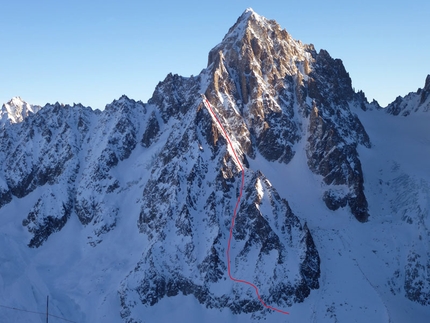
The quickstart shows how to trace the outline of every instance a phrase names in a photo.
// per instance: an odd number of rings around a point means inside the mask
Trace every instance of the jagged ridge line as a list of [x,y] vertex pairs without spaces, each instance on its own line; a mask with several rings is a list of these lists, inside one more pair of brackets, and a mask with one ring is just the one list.
[[221,129],[232,151],[237,164],[239,165],[241,172],[241,184],[239,196],[236,203],[234,210],[230,228],[227,250],[226,254],[227,256],[227,261],[228,273],[229,277],[232,281],[245,284],[252,287],[255,291],[258,299],[263,306],[274,311],[284,314],[288,314],[290,313],[266,304],[261,297],[257,286],[250,282],[236,278],[231,275],[230,254],[231,242],[233,234],[233,230],[237,213],[241,199],[243,191],[244,185],[244,173],[245,173],[243,165],[238,156],[226,131],[212,107],[210,103],[207,99],[203,93],[202,95],[203,103],[211,114],[218,125]]

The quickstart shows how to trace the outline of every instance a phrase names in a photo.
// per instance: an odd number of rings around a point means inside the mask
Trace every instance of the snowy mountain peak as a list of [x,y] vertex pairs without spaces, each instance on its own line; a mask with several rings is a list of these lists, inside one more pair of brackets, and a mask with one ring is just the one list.
[[238,21],[246,21],[250,19],[257,20],[266,20],[266,18],[258,14],[251,8],[247,8],[238,19]]
[[259,15],[250,8],[245,10],[241,16],[237,20],[235,24],[230,28],[228,32],[225,36],[222,42],[219,46],[230,43],[235,44],[239,46],[243,39],[249,37],[249,35],[253,35],[259,37],[265,37],[265,31],[276,29],[280,29],[279,25],[276,22],[267,20],[267,19]]
[[41,107],[36,105],[32,105],[26,102],[19,97],[14,97],[2,106],[0,114],[0,127],[4,127],[5,124],[10,124],[22,122],[28,116],[35,113],[41,109]]
[[407,116],[414,113],[418,113],[422,112],[427,113],[430,109],[430,75],[427,75],[423,89],[419,88],[416,92],[411,92],[404,97],[399,96],[393,102],[388,105],[385,111],[390,114],[395,115]]
[[316,54],[313,45],[307,45],[303,44],[299,41],[294,40],[286,30],[281,28],[277,22],[273,20],[269,20],[261,16],[250,9],[245,11],[225,36],[222,42],[216,46],[210,51],[208,61],[208,66],[215,62],[221,60],[226,62],[225,66],[234,66],[241,65],[244,69],[245,74],[249,74],[251,69],[257,70],[261,70],[261,76],[273,78],[274,73],[278,78],[286,75],[295,75],[299,74],[306,75],[310,72],[310,68],[313,58]]
[[140,105],[138,106],[143,106],[143,103],[140,101],[135,101],[134,99],[130,99],[128,96],[124,95],[122,95],[119,99],[115,100],[111,103],[107,105],[106,105],[105,109],[108,110],[122,109],[136,105],[137,102]]
[[251,8],[247,8],[239,18],[238,21],[257,21],[261,23],[265,23],[267,20],[265,17],[261,16],[257,13]]
[[[429,159],[428,114],[413,118],[394,118],[378,111],[377,103],[369,104],[364,94],[353,90],[350,77],[341,60],[294,39],[276,23],[247,9],[221,42],[209,54],[209,64],[198,76],[186,77],[170,74],[158,84],[151,99],[145,104],[123,95],[100,111],[78,105],[49,104],[23,122],[0,129],[0,305],[6,304],[10,309],[0,311],[0,322],[42,322],[39,316],[12,310],[20,308],[44,312],[48,295],[50,312],[75,322],[115,322],[132,323],[155,322],[234,322],[267,323],[285,321],[273,308],[290,311],[293,321],[326,323],[355,321],[428,322],[430,307],[430,254],[428,250],[430,184],[427,163]],[[2,117],[10,123],[37,110],[18,97],[2,106]],[[430,80],[427,76],[426,85],[411,97],[420,109],[429,103]],[[258,288],[258,297],[250,286],[237,281],[246,281]],[[259,298],[270,307],[265,309]]]
[[17,96],[15,97],[14,97],[6,104],[15,105],[17,106],[25,104],[25,101],[22,100],[21,97]]
[[[221,43],[210,51],[207,72],[210,80],[205,95],[234,130],[238,144],[243,152],[251,158],[258,152],[268,160],[290,163],[296,154],[295,146],[300,142],[308,139],[307,154],[307,163],[313,172],[324,177],[324,183],[327,189],[322,196],[328,207],[333,210],[349,205],[353,213],[359,221],[365,222],[369,215],[367,211],[367,201],[363,191],[361,167],[357,159],[357,145],[370,146],[370,140],[364,128],[350,107],[359,105],[364,111],[369,105],[365,97],[354,92],[351,79],[340,59],[333,59],[325,49],[317,53],[312,45],[307,45],[294,39],[274,21],[259,16],[250,11],[246,11],[226,35]],[[343,195],[335,194],[338,190],[330,185],[349,185],[349,190],[342,190]],[[318,108],[319,114],[314,118],[309,118],[313,105]],[[322,138],[331,138],[329,143]]]

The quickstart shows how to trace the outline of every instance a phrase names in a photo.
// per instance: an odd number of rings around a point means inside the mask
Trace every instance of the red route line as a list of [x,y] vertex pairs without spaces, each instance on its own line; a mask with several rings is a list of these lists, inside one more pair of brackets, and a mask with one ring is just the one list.
[[259,300],[263,306],[274,311],[284,314],[288,314],[290,313],[266,304],[261,297],[258,290],[257,286],[250,282],[243,280],[235,278],[231,275],[230,254],[231,242],[233,234],[233,230],[237,213],[241,199],[243,191],[244,185],[244,170],[243,165],[238,157],[230,139],[227,133],[215,112],[206,97],[202,94],[204,104],[210,111],[223,132],[233,153],[237,163],[239,165],[241,172],[241,184],[239,196],[236,203],[233,214],[229,235],[227,250],[227,257],[228,273],[229,277],[232,281],[245,284],[250,286],[255,289],[256,294]]

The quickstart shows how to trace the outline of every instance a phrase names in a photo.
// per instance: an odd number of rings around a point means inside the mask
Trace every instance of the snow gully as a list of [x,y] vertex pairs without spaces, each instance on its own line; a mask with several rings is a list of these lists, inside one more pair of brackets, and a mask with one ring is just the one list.
[[288,314],[290,313],[266,304],[263,300],[259,293],[257,286],[250,282],[233,277],[231,273],[230,254],[231,243],[235,221],[237,214],[243,191],[244,185],[244,177],[245,173],[243,165],[238,156],[234,148],[231,140],[211,105],[204,94],[201,94],[203,102],[213,119],[217,124],[222,131],[234,156],[234,159],[239,168],[241,172],[241,183],[239,196],[236,203],[233,214],[230,228],[227,249],[226,256],[227,254],[227,259],[228,275],[231,280],[238,283],[242,283],[252,287],[255,291],[258,299],[264,307],[283,314]]

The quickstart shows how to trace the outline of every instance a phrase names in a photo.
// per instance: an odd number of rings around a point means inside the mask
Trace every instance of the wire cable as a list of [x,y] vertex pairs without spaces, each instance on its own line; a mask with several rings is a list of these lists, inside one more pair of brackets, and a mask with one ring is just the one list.
[[[32,314],[42,315],[46,315],[46,312],[40,312],[28,310],[8,306],[0,304],[0,307],[3,308],[18,311],[24,312]],[[77,323],[77,322],[63,318],[62,317],[47,313],[49,317],[53,317],[64,321],[73,323]]]

